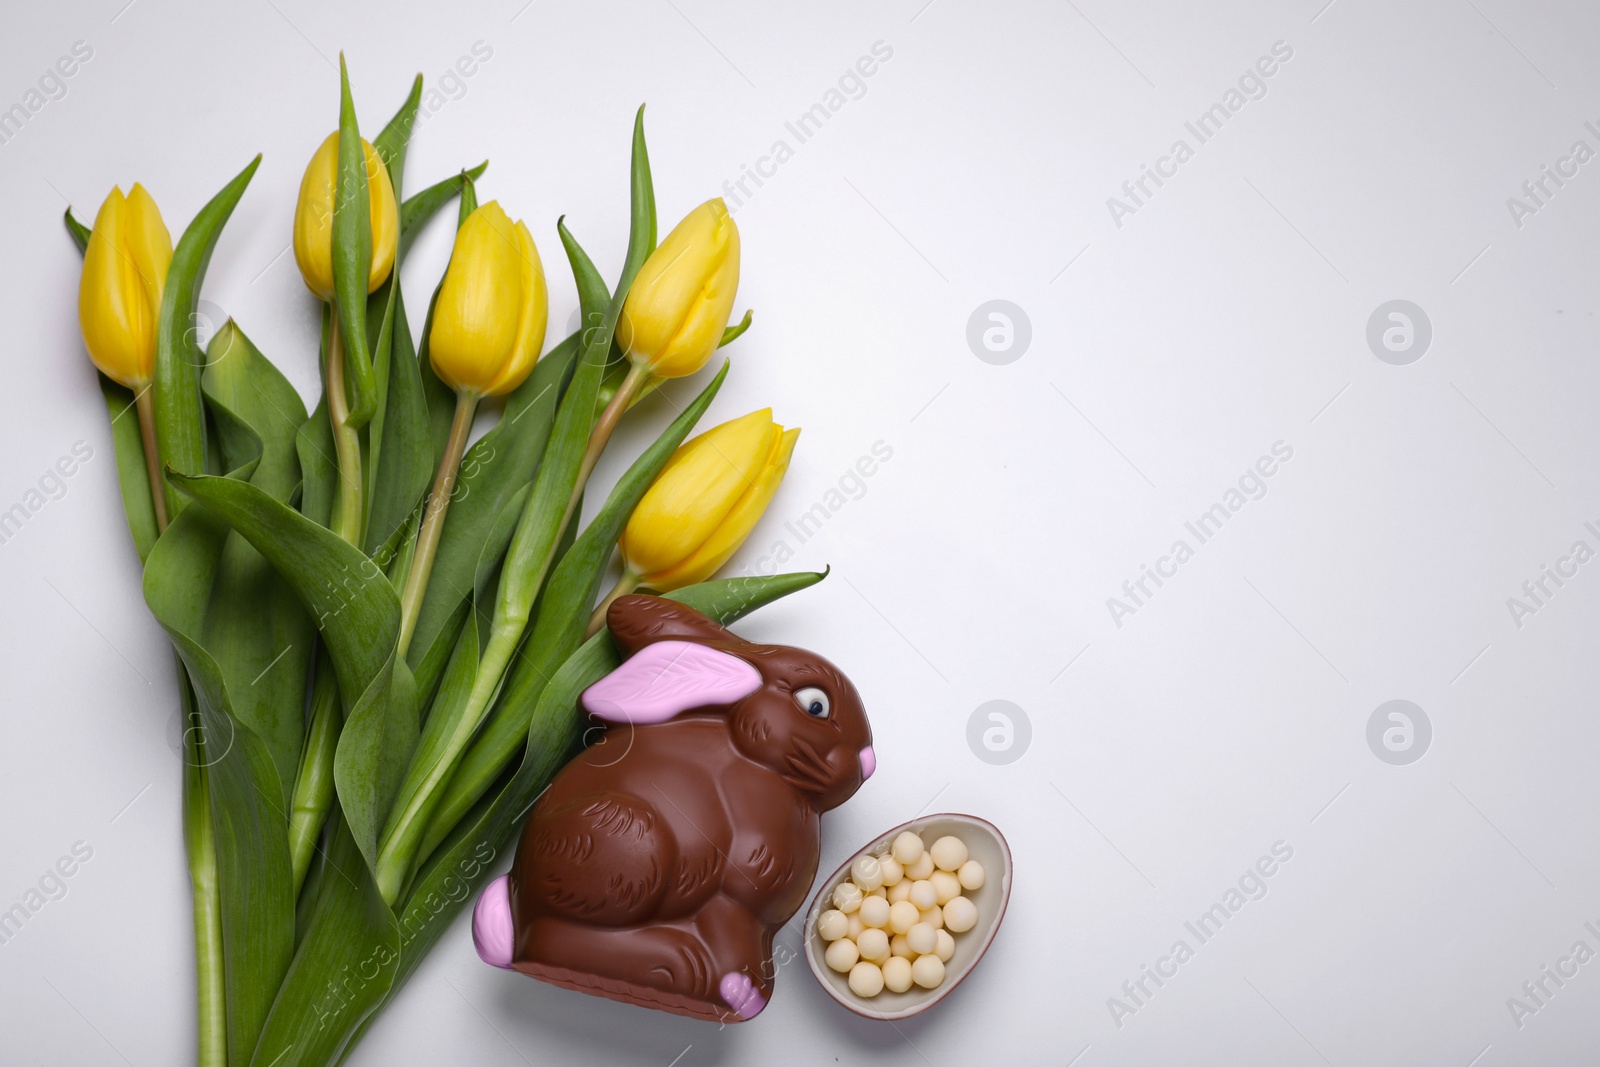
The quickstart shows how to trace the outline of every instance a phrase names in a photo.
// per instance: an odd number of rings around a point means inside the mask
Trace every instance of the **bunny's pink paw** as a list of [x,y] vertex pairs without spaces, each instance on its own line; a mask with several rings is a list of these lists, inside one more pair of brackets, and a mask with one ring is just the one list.
[[488,964],[502,968],[511,968],[514,950],[514,931],[509,893],[508,876],[503,875],[488,885],[475,903],[472,926],[474,943],[480,958]]
[[721,979],[720,992],[725,1003],[744,1020],[751,1019],[762,1011],[767,1005],[767,1001],[757,989],[752,979],[740,972],[730,972]]

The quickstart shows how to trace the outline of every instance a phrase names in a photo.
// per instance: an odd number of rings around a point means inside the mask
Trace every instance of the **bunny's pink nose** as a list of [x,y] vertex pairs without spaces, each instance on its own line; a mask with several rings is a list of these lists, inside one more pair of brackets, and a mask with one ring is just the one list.
[[860,750],[859,757],[863,776],[863,780],[870,778],[876,769],[876,760],[873,748],[869,745]]

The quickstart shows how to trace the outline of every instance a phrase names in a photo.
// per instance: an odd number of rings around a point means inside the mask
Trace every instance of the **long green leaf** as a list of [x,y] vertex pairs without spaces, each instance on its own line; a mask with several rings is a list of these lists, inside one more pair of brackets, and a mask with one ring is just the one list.
[[[405,313],[399,277],[404,248],[398,248],[390,277],[368,300],[368,315],[376,309],[382,323],[372,350],[379,403],[368,431],[365,543],[366,552],[383,563],[393,556],[400,531],[426,491],[433,465],[427,434],[427,407],[417,369],[414,346]],[[400,109],[376,139],[373,146],[385,164],[396,197],[402,192],[406,151],[420,101],[423,81],[419,74]]]
[[101,374],[97,376],[108,410],[119,486],[134,546],[141,562],[146,559],[158,536],[157,524],[141,435],[132,392]]
[[487,790],[524,740],[546,682],[583,641],[590,609],[622,528],[646,491],[710,405],[728,374],[726,362],[700,394],[620,478],[600,511],[555,568],[545,588],[534,629],[510,672],[493,717],[462,759],[431,821],[418,855],[427,856]]
[[[227,1045],[232,1063],[245,1063],[293,951],[294,901],[287,856],[287,787],[294,774],[303,723],[304,687],[312,639],[310,620],[273,570],[252,547],[207,515],[185,512],[152,550],[146,572],[146,598],[168,632],[193,679],[196,709],[205,742],[191,750],[205,761],[193,780],[204,786],[213,825],[218,913],[227,1004]],[[218,463],[265,495],[287,501],[300,481],[293,443],[305,413],[297,393],[230,321],[214,336],[202,383],[217,433]]]
[[477,166],[439,182],[407,198],[400,207],[400,254],[404,254],[426,223],[445,203],[459,195],[466,180],[480,179],[489,164],[487,160]]
[[[302,474],[301,513],[326,528],[330,528],[339,486],[339,478],[335,443],[325,395],[320,397],[317,406],[299,430],[296,446]],[[321,338],[320,357],[323,368],[318,380],[326,381],[325,364],[332,336],[331,309],[323,304],[321,320]]]
[[518,638],[534,599],[547,574],[555,545],[565,525],[567,511],[597,415],[596,400],[608,363],[615,327],[633,280],[655,245],[656,225],[653,190],[644,135],[642,106],[636,118],[633,140],[631,185],[633,206],[628,250],[620,279],[600,325],[584,331],[584,353],[558,411],[552,434],[508,553],[494,610],[495,631],[516,631]]
[[253,1067],[320,1067],[338,1060],[362,1020],[370,1016],[389,994],[401,960],[400,929],[393,912],[384,903],[349,828],[336,814],[315,907],[254,1050]]
[[340,803],[362,854],[375,861],[377,836],[417,739],[417,716],[414,685],[409,672],[393,655],[399,624],[399,598],[388,580],[369,557],[316,523],[250,486],[230,479],[168,475],[175,484],[248,539],[290,583],[318,624],[332,657],[347,711],[334,768]]
[[[455,639],[453,619],[458,626],[462,607],[473,595],[477,568],[497,522],[510,501],[534,478],[577,354],[579,334],[572,334],[540,359],[527,380],[509,396],[501,420],[464,454],[458,484],[447,515],[408,659],[417,675],[420,690],[426,697]],[[501,541],[494,555],[503,553],[506,542]]]
[[372,240],[367,164],[350,89],[347,67],[342,53],[340,59],[341,94],[338,151],[332,227],[332,260],[339,325],[344,343],[344,359],[349,400],[349,425],[360,428],[374,415],[377,404],[377,388],[371,353],[368,347],[366,302],[372,255]]
[[[273,758],[282,790],[281,801],[287,806],[302,744],[306,679],[314,653],[315,635],[313,624],[291,589],[266,559],[241,537],[229,537],[217,565],[212,608],[206,620],[205,646],[229,679],[233,714],[259,737]],[[202,384],[217,430],[224,468],[237,471],[253,463],[250,484],[286,505],[300,482],[295,440],[306,413],[297,392],[230,319],[212,338]]]
[[428,411],[399,284],[394,276],[374,295],[388,300],[385,320],[393,324],[388,336],[379,344],[379,409],[369,427],[369,471],[371,476],[366,531],[366,551],[385,566],[393,552],[392,541],[414,511],[420,507],[433,475],[433,456],[428,434]]
[[[203,276],[220,233],[262,160],[259,155],[198,212],[178,242],[168,268],[158,320],[154,384],[155,423],[159,451],[167,466],[182,473],[198,474],[206,472],[206,432],[198,378],[204,361],[190,329]],[[169,488],[167,501],[169,514],[176,515],[184,502]]]
[[391,120],[373,141],[374,149],[388,170],[394,192],[397,199],[402,196],[404,164],[411,134],[414,128],[424,82],[422,75],[418,74],[414,79],[408,96]]

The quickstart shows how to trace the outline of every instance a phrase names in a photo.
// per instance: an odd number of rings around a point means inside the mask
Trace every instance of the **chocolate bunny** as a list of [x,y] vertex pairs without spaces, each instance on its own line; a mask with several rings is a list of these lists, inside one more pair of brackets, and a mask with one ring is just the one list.
[[876,769],[869,726],[856,688],[826,660],[803,649],[748,643],[691,608],[654,596],[627,595],[610,605],[606,622],[626,662],[583,693],[582,707],[611,725],[602,744],[588,747],[560,772],[529,814],[511,872],[486,888],[475,906],[472,932],[483,960],[563,987],[704,1019],[742,1021],[760,1013],[772,995],[772,935],[800,908],[817,873],[820,813],[844,803]]

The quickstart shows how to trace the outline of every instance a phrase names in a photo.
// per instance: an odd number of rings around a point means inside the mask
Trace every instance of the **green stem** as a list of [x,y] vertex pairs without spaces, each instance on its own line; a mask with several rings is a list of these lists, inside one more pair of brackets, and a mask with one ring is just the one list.
[[650,376],[647,363],[635,362],[602,413],[592,432],[580,466],[577,480],[566,513],[568,521],[582,495],[587,481],[621,418],[631,405],[632,401],[648,383]]
[[396,655],[403,658],[407,653],[427,586],[447,511],[453,494],[460,464],[472,426],[479,397],[474,393],[462,392],[458,394],[454,419],[418,535],[415,550],[408,568],[401,600],[401,625]]
[[184,837],[191,881],[196,963],[197,1003],[197,1067],[227,1067],[227,1011],[225,991],[220,889],[202,723],[192,686],[180,662],[179,684],[185,716],[184,817]]
[[166,501],[166,488],[163,483],[156,433],[154,405],[152,395],[153,385],[147,384],[135,393],[135,403],[158,532],[165,530],[169,522]]
[[334,306],[331,321],[331,334],[327,364],[326,394],[330,421],[334,439],[340,479],[339,511],[336,522],[338,535],[350,544],[360,547],[363,518],[362,493],[362,461],[358,429],[350,424],[350,409],[345,383],[344,347],[340,331],[338,308]]
[[617,583],[595,609],[590,619],[586,633],[586,639],[593,636],[605,627],[607,611],[615,600],[636,590],[640,583],[640,576],[625,565],[624,570]]
[[[377,869],[378,886],[385,900],[393,905],[407,884],[423,838],[444,786],[453,774],[460,757],[490,711],[505,674],[526,629],[534,600],[554,561],[560,540],[555,538],[517,597],[499,596],[489,634],[469,696],[437,758],[428,766],[413,764],[400,791],[404,805],[392,813],[380,841]],[[635,364],[597,421],[591,434],[558,529],[565,529],[576,510],[594,466],[634,396],[650,379],[647,366]]]
[[315,852],[335,791],[333,767],[341,724],[337,679],[330,661],[324,653],[316,664],[311,703],[311,719],[292,797],[289,830],[289,838],[294,892],[298,896]]

